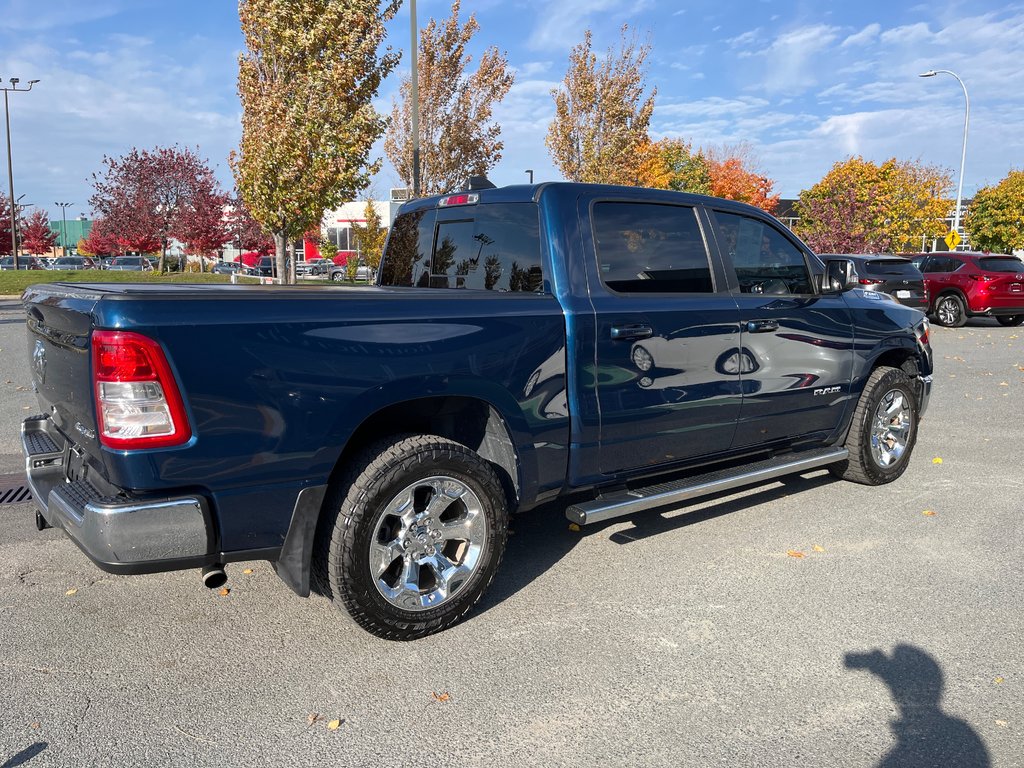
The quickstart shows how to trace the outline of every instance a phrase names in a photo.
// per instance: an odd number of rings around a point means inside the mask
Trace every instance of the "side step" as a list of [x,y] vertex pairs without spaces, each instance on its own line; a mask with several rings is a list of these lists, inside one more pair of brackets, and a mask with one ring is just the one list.
[[782,476],[806,471],[844,460],[848,455],[847,448],[826,448],[775,457],[739,467],[713,471],[671,482],[642,488],[616,491],[599,497],[592,501],[572,505],[566,509],[566,517],[574,523],[585,525],[635,513],[770,480]]

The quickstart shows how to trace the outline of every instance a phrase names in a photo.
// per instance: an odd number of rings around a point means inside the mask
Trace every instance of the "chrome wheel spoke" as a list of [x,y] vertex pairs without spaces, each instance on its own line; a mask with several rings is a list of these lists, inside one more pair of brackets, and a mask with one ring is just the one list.
[[910,438],[913,420],[912,406],[904,392],[894,389],[884,395],[880,400],[876,408],[871,429],[871,453],[876,464],[882,468],[887,468],[898,462],[903,456]]
[[397,608],[407,611],[424,611],[438,607],[459,593],[481,566],[490,533],[483,503],[474,490],[464,482],[449,476],[433,476],[416,481],[395,494],[378,519],[367,553],[367,565],[380,595]]

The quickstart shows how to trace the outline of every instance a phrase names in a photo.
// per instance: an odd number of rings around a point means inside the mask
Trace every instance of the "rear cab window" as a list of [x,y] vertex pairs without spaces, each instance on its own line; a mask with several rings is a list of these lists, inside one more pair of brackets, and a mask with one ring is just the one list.
[[595,203],[592,214],[594,238],[600,277],[607,289],[617,293],[713,293],[715,289],[708,251],[694,208],[689,206],[654,203],[609,201]]
[[501,292],[544,292],[538,206],[532,202],[519,203],[484,203],[435,209],[423,209],[401,214],[396,218],[390,234],[381,270],[381,285],[486,290]]
[[866,275],[874,277],[895,277],[920,279],[920,270],[907,259],[893,259],[879,259],[867,261],[865,265]]

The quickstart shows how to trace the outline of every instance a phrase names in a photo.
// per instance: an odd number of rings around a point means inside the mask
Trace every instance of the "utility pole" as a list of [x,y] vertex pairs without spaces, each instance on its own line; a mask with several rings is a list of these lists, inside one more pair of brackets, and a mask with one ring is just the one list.
[[0,86],[4,93],[7,149],[9,187],[10,198],[11,238],[13,265],[15,270],[19,269],[18,256],[16,206],[14,192],[10,125],[9,112],[8,92],[15,91],[26,92],[31,90],[34,84],[39,83],[38,79],[30,80],[25,88],[18,88],[19,78],[9,78],[10,86]]
[[62,210],[62,256],[67,257],[67,239],[66,216],[66,208],[74,205],[74,202],[55,202],[55,205],[59,206]]
[[410,0],[411,26],[411,99],[412,103],[411,120],[411,126],[413,146],[413,197],[417,199],[420,195],[420,154],[419,121],[418,80],[418,32],[416,18],[416,0]]

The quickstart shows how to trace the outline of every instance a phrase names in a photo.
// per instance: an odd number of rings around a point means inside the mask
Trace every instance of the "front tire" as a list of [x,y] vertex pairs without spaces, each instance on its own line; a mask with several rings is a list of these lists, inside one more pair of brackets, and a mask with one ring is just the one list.
[[409,641],[446,629],[464,617],[490,585],[506,547],[509,508],[507,498],[494,468],[472,450],[451,440],[433,435],[398,435],[371,445],[354,461],[347,477],[342,478],[325,509],[331,510],[319,524],[312,573],[320,591],[345,610],[360,626],[381,638]]
[[1024,314],[1019,315],[1009,316],[997,316],[997,320],[1000,325],[1006,327],[1012,327],[1024,324]]
[[336,282],[340,282],[344,280],[346,275],[344,271],[340,270],[333,272],[330,276],[330,280]]
[[829,471],[836,477],[867,485],[880,485],[894,481],[905,472],[916,441],[919,418],[919,405],[910,379],[902,369],[881,366],[872,372],[858,402],[845,445],[849,452],[847,459],[829,467]]
[[948,294],[938,298],[935,308],[935,316],[938,324],[948,327],[962,327],[966,322],[967,316],[965,304],[961,298],[955,294]]

